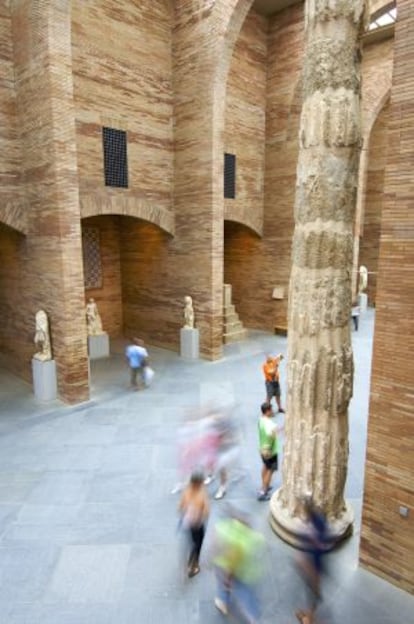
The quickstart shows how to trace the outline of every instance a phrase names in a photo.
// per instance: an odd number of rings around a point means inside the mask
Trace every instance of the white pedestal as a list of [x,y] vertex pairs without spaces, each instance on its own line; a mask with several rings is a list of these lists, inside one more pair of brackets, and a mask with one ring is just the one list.
[[180,331],[180,353],[182,358],[189,359],[199,359],[199,330],[194,328],[182,328]]
[[34,392],[36,398],[43,401],[50,401],[57,398],[57,388],[56,365],[54,360],[42,361],[32,357],[32,368]]
[[97,335],[92,335],[88,336],[88,349],[89,359],[92,360],[109,357],[110,353],[109,342],[109,335],[105,332]]
[[360,293],[358,296],[359,308],[360,306],[360,312],[363,313],[367,311],[368,303],[368,297],[366,293]]

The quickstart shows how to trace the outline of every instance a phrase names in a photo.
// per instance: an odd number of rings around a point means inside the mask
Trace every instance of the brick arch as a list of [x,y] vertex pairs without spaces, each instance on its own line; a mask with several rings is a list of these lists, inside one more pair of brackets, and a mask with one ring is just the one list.
[[[226,102],[227,82],[230,70],[234,49],[246,18],[253,4],[253,0],[234,0],[229,3],[231,11],[227,14],[228,19],[221,42],[217,50],[218,58],[216,58],[215,73],[213,77],[214,91],[216,95],[215,110],[219,111],[217,129],[220,133],[221,147],[221,152],[224,153],[224,142],[226,114]],[[248,228],[261,238],[263,234],[263,211],[253,214],[243,208],[240,204],[223,201],[223,220],[235,222]],[[222,12],[222,8],[218,2],[217,12]],[[222,155],[218,154],[218,159],[222,159]],[[220,88],[223,92],[220,97]]]
[[[223,34],[222,47],[219,51],[220,57],[216,67],[219,71],[224,73],[227,78],[234,47],[235,44],[247,15],[255,0],[231,0],[230,2],[222,0],[215,4],[214,8],[215,12],[215,19],[219,23],[227,17]],[[222,78],[222,74],[217,77]],[[227,10],[227,15],[224,14]]]
[[387,86],[383,91],[377,101],[375,106],[371,112],[366,124],[363,135],[363,147],[368,149],[370,136],[374,125],[378,117],[382,110],[389,100],[391,96],[391,86]]
[[221,33],[221,37],[218,37],[212,59],[214,68],[212,77],[214,98],[214,106],[221,136],[221,148],[223,145],[223,135],[225,119],[225,97],[227,82],[230,66],[235,44],[247,15],[255,0],[220,0],[213,6],[213,26],[216,32]]
[[26,235],[28,231],[27,216],[27,208],[22,201],[11,201],[1,205],[0,206],[0,223],[9,226],[21,234]]
[[261,238],[263,235],[263,220],[259,214],[259,218],[253,218],[252,215],[246,215],[240,207],[233,207],[225,206],[224,220],[234,222],[243,226],[249,229],[254,233]]
[[167,233],[173,236],[175,229],[174,214],[147,201],[147,200],[126,195],[118,196],[103,192],[97,192],[81,196],[80,201],[80,206],[81,218],[110,214],[134,217],[152,223]]
[[364,129],[362,137],[362,147],[360,157],[357,198],[355,215],[354,238],[354,251],[352,281],[352,293],[356,294],[358,272],[359,260],[359,241],[362,234],[365,215],[366,189],[369,161],[369,155],[370,139],[373,127],[380,113],[391,97],[391,87],[387,86],[383,91],[372,110]]
[[356,224],[359,225],[358,234],[361,228],[361,224],[363,223],[364,213],[365,197],[366,181],[368,166],[368,156],[370,143],[370,139],[373,127],[379,115],[391,96],[391,86],[384,87],[385,88],[372,109],[364,127],[362,137],[362,146],[360,158],[360,162],[358,188],[358,193],[356,213]]

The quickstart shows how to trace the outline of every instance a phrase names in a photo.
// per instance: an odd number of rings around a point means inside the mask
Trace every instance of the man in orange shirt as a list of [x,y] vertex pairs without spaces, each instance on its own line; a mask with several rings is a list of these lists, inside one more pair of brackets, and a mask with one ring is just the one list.
[[273,396],[274,396],[278,407],[278,412],[283,413],[286,411],[281,407],[281,401],[280,397],[281,395],[279,379],[279,363],[283,360],[284,356],[280,354],[275,357],[268,355],[265,362],[262,367],[265,378],[266,394],[266,401],[270,404]]

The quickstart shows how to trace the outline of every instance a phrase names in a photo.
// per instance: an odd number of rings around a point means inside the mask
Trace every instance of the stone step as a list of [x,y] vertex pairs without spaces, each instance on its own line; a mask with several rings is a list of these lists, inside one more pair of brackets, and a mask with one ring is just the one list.
[[247,330],[245,330],[233,303],[231,302],[232,298],[232,287],[228,284],[224,284],[223,291],[223,343],[227,343],[240,341],[246,339],[247,335]]
[[234,304],[228,304],[223,306],[223,310],[224,314],[230,313],[228,314],[235,313],[236,313],[235,306]]
[[224,321],[223,323],[224,333],[231,333],[231,331],[238,331],[242,329],[243,329],[243,325],[239,319],[228,322]]
[[223,319],[225,323],[227,323],[240,322],[239,315],[235,312],[231,314],[224,314]]
[[231,333],[224,333],[223,336],[223,342],[226,344],[239,341],[244,340],[247,338],[247,331],[248,330],[244,329],[239,330],[239,331]]

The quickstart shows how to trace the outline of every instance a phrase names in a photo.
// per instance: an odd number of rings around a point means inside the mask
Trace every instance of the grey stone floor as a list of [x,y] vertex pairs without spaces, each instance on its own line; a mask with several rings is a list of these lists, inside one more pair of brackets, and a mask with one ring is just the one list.
[[[258,528],[266,537],[266,575],[262,584],[263,624],[287,624],[295,622],[294,609],[303,604],[304,590],[296,575],[294,563],[295,552],[273,534],[268,525],[268,504],[256,502],[255,495],[259,484],[260,464],[256,447],[256,417],[264,395],[260,366],[266,353],[286,350],[286,339],[259,332],[251,332],[246,342],[225,347],[225,356],[220,362],[183,362],[178,355],[159,349],[150,349],[156,374],[152,388],[136,393],[128,391],[128,373],[122,356],[123,344],[114,344],[111,359],[92,362],[92,400],[73,409],[56,402],[41,405],[34,400],[30,386],[3,371],[0,375],[0,622],[7,624],[165,624],[218,623],[225,620],[213,607],[214,577],[207,565],[197,578],[184,582],[179,572],[179,540],[177,534],[177,498],[169,493],[176,479],[175,439],[177,426],[185,410],[209,402],[236,403],[243,426],[243,461],[247,476],[229,489],[227,499],[251,512]],[[328,623],[351,623],[404,624],[413,620],[414,598],[357,566],[374,312],[370,311],[361,318],[360,330],[353,333],[356,368],[354,397],[350,409],[350,459],[346,495],[354,506],[356,517],[354,535],[330,556],[330,574],[327,579],[321,621]],[[212,502],[211,526],[224,508],[225,500]],[[287,378],[282,364],[282,388]]]

